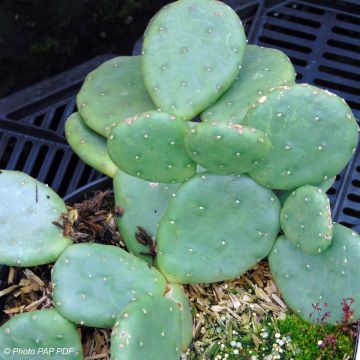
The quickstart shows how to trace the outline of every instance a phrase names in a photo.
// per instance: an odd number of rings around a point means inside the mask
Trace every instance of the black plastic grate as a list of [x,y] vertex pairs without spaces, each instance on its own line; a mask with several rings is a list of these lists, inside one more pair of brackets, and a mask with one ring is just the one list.
[[[276,0],[225,0],[241,17],[250,43],[278,48],[286,53],[295,65],[299,80],[320,86],[336,93],[347,100],[359,120],[360,118],[360,2],[356,0],[339,1],[323,0],[312,1]],[[86,74],[100,64],[115,55],[105,55],[4,99],[0,100],[0,168],[22,170],[47,183],[62,196],[66,195],[84,185],[101,177],[99,173],[84,165],[68,146],[64,140],[63,127],[66,118],[76,109],[75,96]],[[328,192],[333,209],[334,219],[348,226],[360,231],[360,155],[358,149],[353,159],[345,171],[338,176],[332,188]],[[140,54],[141,40],[134,46],[134,54]]]

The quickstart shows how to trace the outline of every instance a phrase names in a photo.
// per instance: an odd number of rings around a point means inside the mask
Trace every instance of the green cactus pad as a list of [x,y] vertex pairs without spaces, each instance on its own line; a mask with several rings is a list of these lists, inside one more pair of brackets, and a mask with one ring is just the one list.
[[119,169],[114,178],[114,186],[115,204],[117,208],[121,208],[122,215],[117,217],[116,222],[128,250],[135,255],[140,257],[147,262],[152,263],[152,257],[149,255],[144,255],[144,253],[149,253],[149,245],[142,244],[135,238],[139,232],[139,227],[143,228],[150,237],[155,241],[155,236],[158,224],[167,206],[170,199],[176,191],[180,184],[164,184],[151,182],[128,175]]
[[246,41],[242,23],[236,13],[228,6],[219,1],[197,0],[180,0],[164,7],[149,24],[145,34],[143,49],[143,71],[145,84],[153,100],[159,107],[184,119],[190,120],[214,102],[226,91],[238,75],[246,45]]
[[258,100],[262,96],[268,93],[270,89],[282,85],[289,85],[295,83],[295,71],[288,57],[282,52],[276,49],[265,48],[253,45],[247,45],[240,73],[230,88],[211,106],[201,114],[202,121],[224,121],[239,124],[243,121],[244,117],[250,106]]
[[44,310],[23,313],[12,318],[3,325],[0,329],[0,359],[9,360],[20,360],[25,359],[29,360],[50,359],[61,360],[65,359],[72,360],[81,360],[83,351],[80,337],[75,325],[61,316],[55,309],[48,309]]
[[155,109],[155,107],[145,88],[141,68],[141,57],[137,56],[131,57],[117,57],[105,62],[87,76],[83,85],[77,96],[77,106],[80,114],[87,126],[103,136],[108,137],[111,127],[115,124],[130,117],[142,112]]
[[281,190],[287,190],[296,188],[306,184],[315,185],[339,173],[351,158],[356,147],[358,136],[358,127],[352,112],[344,100],[331,93],[309,85],[304,84],[287,87],[280,87],[259,99],[255,107],[250,109],[245,117],[244,124],[257,128],[269,134],[273,147],[272,151],[262,165],[249,173],[258,183],[271,188]]
[[272,145],[267,134],[261,131],[245,126],[235,124],[211,121],[199,124],[189,129],[185,137],[185,145],[192,159],[214,173],[221,174],[239,174],[247,172],[257,166],[261,166],[262,161],[266,158],[271,150]]
[[[329,312],[330,317],[325,320],[330,324],[342,321],[343,314],[342,309],[342,299],[354,299],[351,309],[354,313],[350,320],[351,323],[360,317],[360,278],[359,274],[360,252],[360,236],[351,230],[339,224],[334,224],[332,245],[320,254],[308,254],[292,244],[285,236],[279,236],[269,257],[270,267],[283,298],[289,307],[306,321],[315,322],[322,316],[324,312]],[[322,311],[315,311],[314,307],[317,303],[321,307]]]
[[85,125],[78,112],[71,115],[67,120],[65,124],[65,132],[66,138],[70,146],[77,155],[87,164],[99,171],[112,178],[117,170],[117,168],[111,160],[108,154],[107,149],[106,139],[95,132]]
[[182,285],[176,284],[167,284],[167,289],[165,295],[168,298],[172,300],[177,304],[180,311],[181,316],[182,332],[182,341],[181,348],[182,352],[186,352],[190,345],[192,341],[192,337],[193,319],[190,306],[189,305],[189,300],[186,294]]
[[111,360],[133,360],[137,359],[156,360],[179,360],[181,352],[181,327],[180,312],[174,302],[164,297],[154,296],[144,296],[136,302],[129,304],[123,312],[117,317],[115,325],[112,332],[111,341]]
[[154,181],[164,183],[175,183],[184,182],[195,174],[196,170],[196,165],[188,155],[185,148],[184,139],[188,124],[175,116],[159,111],[152,111],[130,118],[114,127],[108,140],[108,150],[111,158],[116,165],[123,171],[131,175],[150,181]]
[[35,266],[54,262],[68,246],[72,244],[72,240],[64,236],[62,231],[59,227],[55,226],[52,222],[59,219],[62,213],[66,213],[67,209],[65,204],[61,198],[48,186],[21,172],[5,170],[0,170],[0,196],[2,204],[0,208],[0,264],[4,265],[22,267]]
[[320,253],[329,247],[332,239],[333,229],[329,199],[323,191],[317,187],[307,185],[299,188],[292,193],[285,202],[281,212],[280,220],[282,228],[286,237],[295,245],[299,247],[304,251],[311,254],[315,254]]
[[78,324],[93,327],[109,327],[114,325],[117,314],[125,308],[129,302],[133,301],[142,296],[149,293],[156,295],[161,295],[165,293],[165,280],[159,272],[140,259],[115,246],[95,244],[77,244],[68,248],[57,261],[53,269],[52,278],[54,285],[54,303],[58,311],[66,318]]
[[[336,177],[335,176],[323,181],[321,184],[317,185],[322,191],[326,193],[332,186],[334,183],[336,179]],[[280,190],[276,192],[278,198],[279,198],[281,205],[283,205],[288,197],[297,189],[292,189],[294,190]]]
[[[259,185],[246,175],[234,176],[224,176],[207,173],[197,175],[181,186],[170,203],[160,223],[157,235],[158,255],[157,259],[159,268],[170,283],[205,283],[221,281],[235,278],[247,271],[270,252],[279,229],[280,204],[273,192]],[[219,226],[219,220],[221,224],[221,230]]]

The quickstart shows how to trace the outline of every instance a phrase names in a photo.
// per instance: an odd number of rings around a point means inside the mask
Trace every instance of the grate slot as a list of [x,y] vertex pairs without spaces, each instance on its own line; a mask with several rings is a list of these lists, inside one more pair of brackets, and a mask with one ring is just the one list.
[[317,15],[323,15],[325,14],[325,10],[317,7],[313,7],[307,4],[301,3],[293,2],[291,3],[286,5],[286,7],[292,9],[296,9],[296,12],[300,12],[303,13],[304,16],[309,16],[308,12],[309,13]]
[[[304,39],[299,39],[299,37],[295,35],[287,34],[283,33],[285,32],[280,32],[273,29],[265,29],[262,34],[262,38],[267,38],[278,41],[279,33],[281,33],[281,40],[283,43],[287,43],[292,45],[297,50],[301,52],[308,53],[312,52],[312,41],[311,41]],[[285,48],[293,48],[288,45],[284,45]]]
[[[281,19],[290,23],[296,24],[300,24],[301,26],[305,26],[309,29],[319,28],[321,27],[321,23],[317,21],[311,20],[309,20],[307,15],[306,14],[303,18],[299,16],[299,12],[295,11],[285,11],[283,7],[281,12],[277,12],[275,11],[268,14],[269,17],[273,17],[277,19]],[[286,10],[290,10],[288,7]],[[294,15],[290,14],[293,13]]]
[[269,16],[267,17],[266,18],[266,23],[267,23],[274,26],[280,26],[284,28],[291,28],[296,29],[296,30],[305,34],[312,34],[317,31],[317,30],[314,31],[313,27],[306,26],[305,24],[299,23],[294,24],[291,20],[284,19],[276,16]]
[[279,39],[273,38],[266,36],[261,36],[260,39],[263,43],[266,43],[276,47],[279,47],[287,50],[291,50],[295,53],[297,54],[301,53],[308,54],[312,52],[312,50],[310,47],[302,46],[290,41],[284,41]]
[[291,39],[291,37],[300,38],[298,39],[312,41],[316,40],[316,36],[313,34],[297,30],[282,26],[274,25],[269,23],[265,23],[267,24],[264,24],[264,28],[270,31],[270,33],[280,33],[285,35],[289,35],[288,39]]

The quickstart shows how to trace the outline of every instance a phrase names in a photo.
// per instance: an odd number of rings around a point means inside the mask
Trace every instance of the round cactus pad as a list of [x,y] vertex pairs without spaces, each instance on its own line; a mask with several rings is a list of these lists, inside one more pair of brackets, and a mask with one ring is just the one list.
[[327,196],[320,188],[308,185],[299,188],[292,193],[285,202],[281,212],[280,220],[282,228],[286,237],[297,246],[307,253],[313,254],[320,253],[330,246],[333,232],[333,226],[331,216],[330,202]]
[[59,227],[55,226],[52,222],[59,219],[62,213],[66,213],[67,209],[65,203],[52,189],[36,180],[28,175],[16,171],[0,170],[0,196],[2,204],[0,208],[0,264],[5,265],[22,267],[35,266],[55,262],[60,255],[72,242],[70,238],[63,236],[63,232]]
[[193,127],[189,128],[185,137],[185,145],[192,159],[214,173],[221,174],[239,174],[247,172],[257,166],[261,166],[261,162],[266,158],[271,150],[271,142],[267,134],[261,131],[246,126],[228,123],[211,121],[199,124]]
[[295,83],[295,71],[288,57],[282,52],[276,49],[265,48],[254,45],[247,45],[239,76],[236,79],[229,89],[211,106],[201,114],[202,121],[222,121],[240,124],[243,120],[246,113],[251,105],[257,101],[262,96],[268,93],[270,89],[282,85],[289,85]]
[[165,280],[159,272],[140,259],[115,246],[95,244],[77,244],[68,248],[57,261],[53,269],[52,278],[54,285],[54,303],[57,309],[63,316],[77,324],[93,327],[109,327],[114,325],[116,316],[126,307],[128,303],[146,294],[163,295],[165,291]]
[[164,183],[175,183],[184,182],[195,174],[196,170],[196,165],[188,155],[184,143],[184,139],[188,124],[175,116],[159,111],[152,111],[130,118],[114,127],[108,140],[108,148],[110,156],[114,163],[123,171],[131,175],[150,181],[154,181]]
[[285,190],[293,189],[307,184],[316,185],[339,173],[346,165],[351,158],[356,147],[358,136],[358,128],[354,117],[349,107],[342,99],[331,93],[309,85],[305,84],[281,87],[260,98],[254,108],[250,108],[243,123],[268,133],[273,146],[272,151],[262,165],[249,173],[258,183],[274,189]]
[[[114,178],[114,186],[115,204],[122,214],[121,216],[117,216],[116,221],[122,237],[129,251],[135,255],[140,257],[152,264],[152,257],[145,254],[149,253],[149,244],[146,243],[146,233],[150,237],[149,241],[155,241],[155,237],[158,224],[167,206],[170,199],[176,191],[180,184],[166,184],[151,182],[135,177],[128,175],[119,169]],[[142,232],[140,228],[145,229]],[[136,237],[140,238],[140,242]]]
[[155,107],[145,87],[141,69],[141,57],[136,56],[130,57],[117,57],[105,62],[87,76],[83,85],[77,96],[77,106],[79,112],[87,126],[103,136],[108,137],[111,127],[115,124],[130,117],[142,112],[155,109]]
[[[55,309],[42,310],[24,313],[13,317],[0,328],[0,339],[1,359],[18,360],[24,359],[31,360],[49,359],[60,360],[66,359],[71,360],[79,360],[83,359],[83,351],[80,337],[75,325],[61,316]],[[30,351],[25,355],[20,351]]]
[[[308,254],[292,244],[285,236],[279,236],[269,257],[270,267],[283,298],[289,307],[306,321],[317,323],[326,311],[330,316],[326,319],[327,323],[332,324],[343,321],[342,301],[355,300],[351,307],[354,313],[349,322],[355,322],[360,316],[360,279],[359,274],[360,252],[360,236],[351,230],[339,224],[334,224],[332,245],[320,254]],[[313,309],[318,305],[320,310]]]
[[[207,283],[221,281],[236,278],[251,268],[270,252],[279,230],[279,221],[280,207],[279,202],[273,192],[259,185],[246,175],[234,176],[224,176],[207,173],[203,173],[194,177],[180,187],[175,197],[171,200],[158,229],[157,235],[158,255],[157,259],[159,268],[168,281],[175,283]],[[219,220],[222,224],[219,232]]]
[[182,285],[176,284],[167,284],[167,287],[165,295],[168,298],[174,301],[177,305],[180,311],[181,317],[182,330],[182,334],[181,351],[186,352],[192,341],[193,318],[192,316],[191,309],[189,305],[189,300],[186,294]]
[[156,360],[179,360],[181,353],[181,327],[180,312],[176,304],[171,300],[164,297],[154,296],[144,296],[136,302],[129,304],[123,312],[117,317],[115,325],[112,332],[111,341],[111,360],[133,360],[137,359]]
[[67,120],[65,124],[65,132],[66,138],[70,146],[77,155],[87,164],[99,171],[112,178],[117,170],[117,168],[111,160],[107,151],[107,146],[106,139],[89,128],[84,123],[80,115],[76,112],[71,115]]
[[143,71],[145,84],[152,98],[157,105],[164,110],[177,115],[185,119],[190,120],[214,102],[232,84],[239,72],[246,45],[246,41],[243,26],[237,14],[227,5],[219,1],[197,0],[181,0],[165,6],[150,23],[145,33],[143,48]]

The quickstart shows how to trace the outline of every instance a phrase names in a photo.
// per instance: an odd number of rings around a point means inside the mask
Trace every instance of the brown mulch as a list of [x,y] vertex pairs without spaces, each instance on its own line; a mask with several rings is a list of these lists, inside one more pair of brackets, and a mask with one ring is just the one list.
[[[239,278],[232,281],[203,285],[199,284],[186,286],[185,288],[195,313],[193,331],[194,343],[202,343],[211,340],[205,330],[216,325],[225,315],[244,328],[257,325],[268,313],[278,318],[284,318],[287,307],[281,299],[266,262],[260,262],[255,268]],[[68,213],[54,223],[62,228],[65,235],[70,236],[76,242],[94,242],[122,247],[125,247],[115,223],[116,216],[121,216],[124,210],[120,208],[114,209],[113,195],[108,191],[103,192],[95,192],[94,197],[85,200],[81,203],[68,206]],[[0,291],[0,299],[3,303],[3,322],[16,314],[53,307],[51,276],[52,265],[45,265],[28,269],[11,267],[4,290]],[[84,347],[85,360],[110,359],[109,350],[111,329],[97,329],[81,327],[82,340]]]

